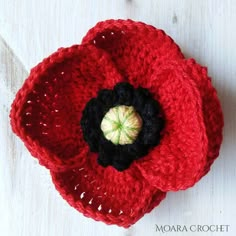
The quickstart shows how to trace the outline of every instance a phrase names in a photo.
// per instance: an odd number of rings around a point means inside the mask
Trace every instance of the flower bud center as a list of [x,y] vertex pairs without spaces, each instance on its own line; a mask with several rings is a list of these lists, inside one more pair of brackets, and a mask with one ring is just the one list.
[[120,105],[110,109],[105,115],[101,123],[101,129],[106,139],[111,141],[113,144],[118,145],[133,144],[136,139],[142,127],[142,120],[138,113],[136,111],[133,106],[130,106]]

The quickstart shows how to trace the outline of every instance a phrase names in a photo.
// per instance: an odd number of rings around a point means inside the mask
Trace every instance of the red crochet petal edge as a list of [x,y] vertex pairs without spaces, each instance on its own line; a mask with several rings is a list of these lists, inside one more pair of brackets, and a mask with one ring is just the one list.
[[101,221],[107,224],[115,224],[127,228],[136,222],[147,213],[151,211],[155,207],[165,198],[166,193],[160,191],[150,185],[140,174],[136,167],[132,167],[128,170],[120,173],[111,167],[104,168],[98,165],[96,161],[96,155],[89,157],[81,168],[77,168],[63,172],[51,172],[52,178],[56,188],[61,195],[69,204],[87,217],[92,218],[97,221]]
[[91,44],[106,51],[111,57],[120,73],[126,78],[130,76],[142,77],[147,71],[152,69],[151,65],[156,59],[160,60],[179,59],[183,59],[184,57],[178,45],[174,42],[172,38],[165,34],[165,32],[152,26],[141,22],[137,22],[130,20],[108,20],[98,23],[92,28],[88,32],[82,41],[82,44]]
[[23,86],[18,92],[12,106],[10,114],[12,128],[15,133],[22,139],[32,155],[38,158],[40,163],[50,169],[56,171],[61,171],[75,166],[79,166],[83,164],[84,158],[81,158],[89,152],[88,144],[83,140],[82,132],[79,123],[83,108],[90,98],[95,97],[101,88],[111,88],[118,82],[123,81],[109,57],[105,52],[91,45],[86,46],[75,45],[69,48],[62,48],[44,60],[34,68],[31,71]]
[[[194,185],[199,179],[207,164],[208,139],[206,133],[206,129],[202,109],[202,99],[196,83],[192,79],[185,60],[180,61],[156,62],[156,69],[152,76],[148,81],[144,79],[139,85],[144,86],[150,90],[156,100],[158,100],[163,110],[165,118],[165,127],[163,131],[163,136],[159,145],[149,152],[149,155],[137,161],[136,165],[140,170],[148,182],[162,191],[175,191],[185,189]],[[132,84],[132,77],[130,81]],[[137,82],[134,77],[135,83]]]
[[206,127],[206,132],[208,139],[208,143],[207,164],[204,170],[200,175],[201,177],[208,173],[209,170],[214,161],[219,155],[220,147],[222,142],[223,136],[223,129],[224,123],[223,114],[219,99],[217,95],[217,91],[213,86],[210,78],[207,73],[207,68],[200,65],[196,63],[195,59],[190,59],[186,61],[188,70],[191,75],[192,79],[196,84],[200,93],[202,100],[204,122]]

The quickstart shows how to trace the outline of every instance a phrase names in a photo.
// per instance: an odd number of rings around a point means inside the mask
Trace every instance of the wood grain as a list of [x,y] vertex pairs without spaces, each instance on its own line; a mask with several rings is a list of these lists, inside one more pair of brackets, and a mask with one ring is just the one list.
[[[162,235],[176,235],[174,232],[163,234],[156,232],[155,224],[161,225],[222,224],[230,225],[229,233],[195,233],[194,235],[221,235],[232,236],[236,234],[236,207],[235,203],[236,195],[235,181],[236,177],[236,85],[236,32],[235,28],[236,18],[236,0],[197,0],[146,0],[103,0],[99,1],[91,0],[50,0],[33,1],[27,0],[0,0],[0,34],[4,39],[0,38],[0,175],[0,235],[7,236],[48,236],[81,235],[90,236],[117,235],[121,236]],[[85,32],[98,21],[111,18],[129,18],[146,22],[164,30],[173,37],[180,46],[187,57],[193,57],[209,68],[209,73],[218,92],[223,108],[225,120],[224,140],[219,158],[212,167],[212,171],[197,184],[193,188],[175,193],[169,193],[166,200],[158,207],[133,226],[127,230],[114,226],[107,226],[102,223],[96,222],[83,216],[66,203],[55,190],[47,170],[39,165],[36,160],[32,158],[20,140],[12,133],[8,119],[10,105],[16,92],[21,86],[28,73],[29,69],[58,48],[72,45],[80,42]],[[193,235],[188,232],[177,235]]]

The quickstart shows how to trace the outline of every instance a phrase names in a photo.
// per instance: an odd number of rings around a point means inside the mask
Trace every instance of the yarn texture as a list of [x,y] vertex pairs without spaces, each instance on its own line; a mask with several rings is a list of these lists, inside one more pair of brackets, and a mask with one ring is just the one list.
[[207,73],[207,68],[196,63],[194,59],[185,59],[178,45],[161,30],[146,24],[129,20],[107,20],[99,23],[88,31],[81,44],[59,49],[32,69],[29,76],[17,94],[10,111],[10,120],[13,131],[20,137],[32,155],[39,160],[39,163],[49,169],[55,187],[66,201],[73,207],[86,216],[99,221],[124,227],[129,227],[154,208],[165,198],[167,192],[187,189],[191,187],[207,173],[219,153],[222,140],[223,116],[217,93]]
[[134,142],[137,137],[139,132],[140,132],[142,125],[142,119],[132,106],[129,106],[121,105],[110,109],[105,115],[101,123],[101,129],[106,139],[110,140],[112,143],[118,145],[118,144],[122,145],[131,144]]

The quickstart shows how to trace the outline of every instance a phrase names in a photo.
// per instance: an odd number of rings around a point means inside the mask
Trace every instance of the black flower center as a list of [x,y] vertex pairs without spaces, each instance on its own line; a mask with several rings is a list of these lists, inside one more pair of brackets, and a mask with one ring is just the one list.
[[159,104],[152,96],[148,90],[140,87],[136,89],[128,83],[118,83],[113,90],[108,90],[106,89],[100,90],[97,97],[90,100],[86,105],[82,115],[81,123],[84,139],[88,144],[92,152],[98,152],[98,163],[103,166],[106,167],[110,165],[120,171],[127,169],[133,161],[145,156],[151,148],[159,144],[161,136],[161,132],[164,126],[164,121]]

